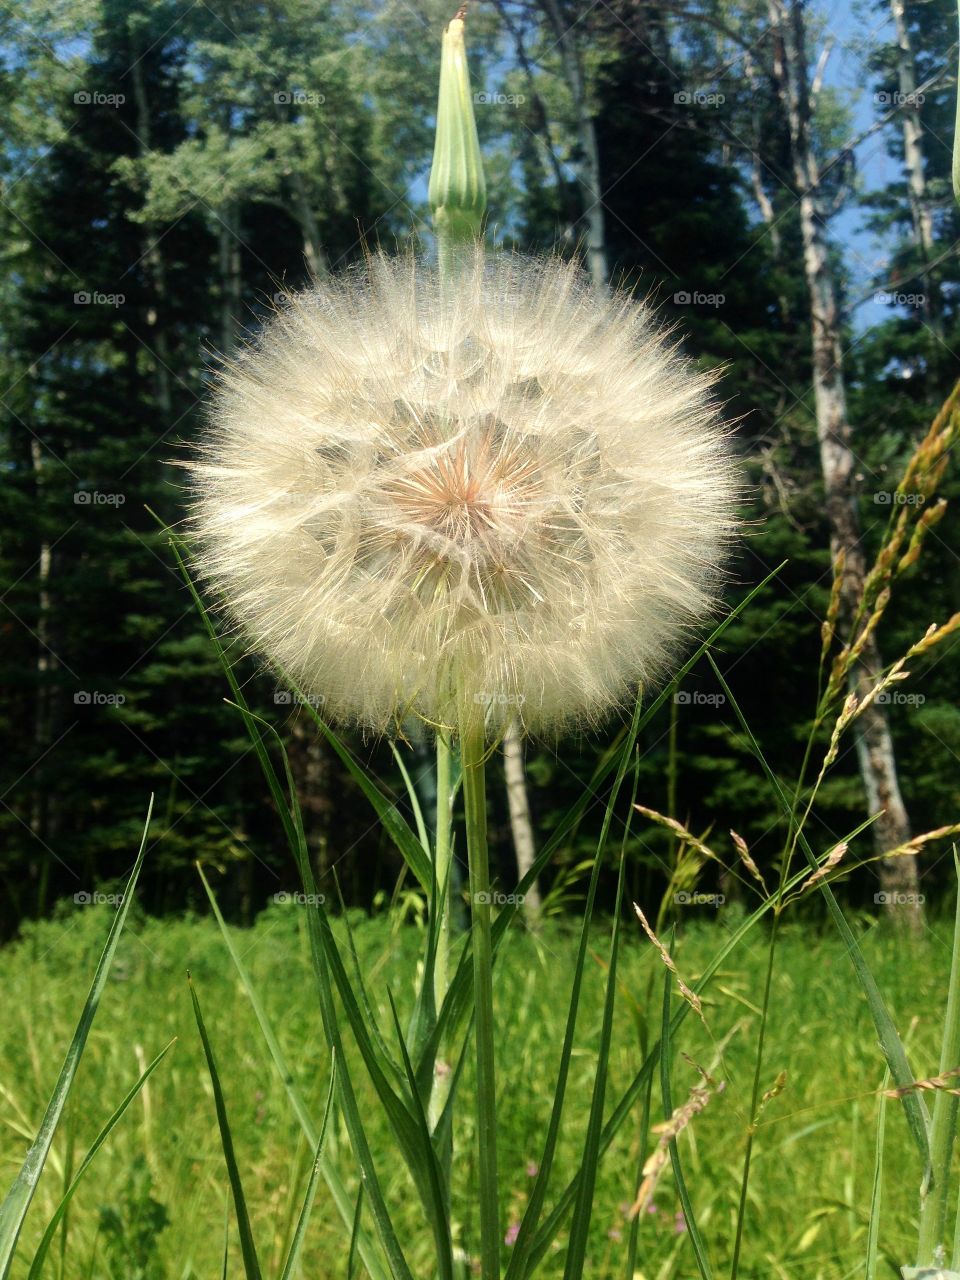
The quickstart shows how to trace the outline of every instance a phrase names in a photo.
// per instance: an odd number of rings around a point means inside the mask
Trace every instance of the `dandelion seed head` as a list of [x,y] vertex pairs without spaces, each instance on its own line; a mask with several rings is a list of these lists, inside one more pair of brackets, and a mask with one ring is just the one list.
[[685,632],[712,607],[724,545],[732,532],[735,478],[727,436],[711,400],[711,381],[674,353],[643,307],[622,295],[599,295],[574,265],[512,256],[480,257],[450,281],[414,259],[371,258],[366,267],[292,296],[265,329],[221,374],[199,458],[191,464],[201,569],[254,648],[311,694],[322,694],[330,718],[381,732],[410,713],[436,725],[455,725],[470,707],[496,733],[512,719],[540,733],[594,720],[661,674]]

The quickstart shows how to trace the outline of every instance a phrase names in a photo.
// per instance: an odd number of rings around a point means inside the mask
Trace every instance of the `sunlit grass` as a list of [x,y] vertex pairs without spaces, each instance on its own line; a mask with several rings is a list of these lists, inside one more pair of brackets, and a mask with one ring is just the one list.
[[[173,1035],[180,1039],[108,1142],[74,1201],[69,1220],[68,1272],[109,1277],[207,1277],[219,1274],[227,1181],[210,1086],[185,978],[190,969],[216,1053],[254,1230],[265,1271],[277,1274],[294,1229],[312,1158],[269,1059],[254,1015],[213,920],[137,921],[122,938],[107,991],[25,1232],[23,1257],[29,1257],[61,1194],[68,1146],[82,1154],[143,1067]],[[877,1107],[884,1066],[867,1006],[840,941],[829,931],[787,922],[780,941],[768,1038],[766,1090],[785,1069],[788,1086],[764,1108],[755,1147],[741,1276],[833,1279],[862,1274],[871,1188]],[[67,905],[52,922],[30,926],[23,941],[0,953],[6,1016],[0,1029],[0,1077],[7,1124],[0,1137],[4,1185],[11,1182],[43,1110],[79,1010],[81,982],[95,964],[109,908]],[[763,927],[753,932],[712,982],[704,1001],[706,1027],[688,1017],[677,1047],[727,1085],[680,1139],[693,1205],[715,1270],[729,1269],[765,962]],[[495,978],[502,1196],[507,1226],[519,1219],[548,1120],[576,945],[574,930],[550,924],[539,940],[519,931],[509,939]],[[273,906],[234,938],[319,1127],[329,1085],[329,1061],[312,984],[303,907]],[[936,1072],[952,922],[943,920],[910,946],[878,925],[863,933],[862,944],[921,1077]],[[659,1028],[662,968],[638,928],[624,932],[609,1097],[619,1096],[641,1064],[637,1020],[647,1018],[655,1039]],[[587,1256],[591,1278],[622,1276],[638,1157],[637,1126],[629,1125],[601,1164]],[[582,1153],[602,1018],[607,938],[600,930],[585,975],[585,993],[557,1159],[560,1174],[575,1172]],[[357,916],[357,945],[382,1028],[390,1029],[388,986],[405,1016],[422,938],[414,928]],[[414,1275],[432,1274],[431,1240],[387,1129],[362,1069],[353,1073],[387,1196]],[[881,1251],[900,1261],[913,1250],[919,1169],[899,1106],[888,1115]],[[639,1272],[648,1280],[688,1280],[696,1269],[669,1171],[640,1227]],[[306,1275],[347,1274],[347,1244],[342,1225],[321,1183],[303,1255]],[[693,981],[731,924],[708,908],[690,908],[675,950],[683,977]],[[462,1117],[462,1156],[454,1169],[455,1242],[475,1256],[478,1226],[466,1184],[475,1185],[470,1110]],[[358,1186],[354,1161],[339,1113],[329,1135],[329,1151],[351,1192]],[[673,1072],[674,1105],[684,1098],[696,1072],[680,1057]],[[562,1249],[539,1272],[561,1274]],[[56,1245],[45,1274],[57,1275]],[[333,1257],[337,1270],[316,1269]]]

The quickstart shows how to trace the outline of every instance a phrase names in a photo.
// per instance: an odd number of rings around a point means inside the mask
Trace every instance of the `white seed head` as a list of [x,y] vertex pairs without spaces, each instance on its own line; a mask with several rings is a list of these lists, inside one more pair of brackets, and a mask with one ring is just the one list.
[[253,345],[225,367],[212,406],[209,429],[192,469],[201,570],[254,647],[322,702],[329,718],[382,731],[412,712],[432,724],[453,726],[466,714],[482,716],[493,734],[513,718],[535,732],[593,720],[662,673],[685,630],[710,609],[725,542],[732,532],[736,479],[725,430],[711,401],[711,381],[674,353],[643,307],[624,296],[594,292],[577,267],[560,261],[478,256],[451,280],[415,260],[373,257],[364,268],[292,297]]

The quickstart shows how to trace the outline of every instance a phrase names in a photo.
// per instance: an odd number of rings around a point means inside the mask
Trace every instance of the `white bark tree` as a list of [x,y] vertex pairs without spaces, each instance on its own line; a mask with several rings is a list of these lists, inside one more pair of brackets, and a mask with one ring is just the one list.
[[597,284],[605,284],[609,278],[609,263],[606,242],[605,218],[602,194],[600,160],[595,123],[591,114],[576,22],[572,21],[561,12],[559,0],[539,0],[552,32],[561,60],[574,111],[578,146],[576,176],[581,198],[582,216],[585,232],[585,256],[591,276]]
[[[842,551],[841,611],[849,627],[856,617],[867,571],[856,500],[856,458],[853,452],[845,389],[841,314],[824,225],[818,206],[821,175],[811,136],[811,84],[808,68],[803,0],[767,0],[774,43],[774,80],[789,132],[794,183],[799,203],[805,274],[810,299],[815,413],[826,509],[834,558]],[[881,813],[872,829],[876,853],[883,855],[910,838],[909,820],[900,789],[893,741],[885,708],[874,700],[858,719],[857,755],[870,813]],[[916,895],[918,880],[917,858],[912,855],[879,862],[880,883],[889,903],[897,902],[900,894]],[[884,665],[874,633],[870,634],[851,680],[851,688],[862,697],[877,682]],[[897,910],[897,919],[918,920],[918,907]]]
[[[516,724],[512,723],[505,734],[502,746],[510,820],[519,880],[525,876],[535,862],[535,842],[528,795],[521,737]],[[535,924],[540,915],[542,904],[538,882],[535,880],[526,893],[523,904],[524,913],[530,923]]]

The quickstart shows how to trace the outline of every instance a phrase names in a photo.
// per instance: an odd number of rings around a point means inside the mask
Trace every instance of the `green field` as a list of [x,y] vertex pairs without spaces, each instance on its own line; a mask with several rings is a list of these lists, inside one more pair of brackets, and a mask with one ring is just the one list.
[[[110,1138],[72,1202],[64,1254],[55,1246],[43,1274],[123,1280],[220,1276],[228,1189],[210,1085],[192,1013],[185,973],[192,973],[217,1057],[264,1271],[276,1275],[296,1217],[311,1159],[215,923],[208,919],[133,920],[123,938],[67,1111],[28,1220],[20,1257],[29,1258],[71,1171],[146,1063],[174,1036],[177,1043]],[[883,1063],[865,1001],[839,942],[832,933],[791,922],[780,934],[763,1089],[786,1071],[786,1088],[766,1104],[757,1135],[740,1277],[833,1280],[862,1275]],[[109,907],[68,905],[0,953],[5,1012],[0,1031],[0,1153],[4,1185],[15,1177],[55,1079],[110,920]],[[688,1016],[676,1047],[726,1085],[680,1138],[691,1198],[718,1276],[729,1270],[766,957],[765,935],[757,928],[717,974],[704,1001],[705,1026]],[[496,984],[504,1234],[524,1204],[546,1129],[575,953],[575,937],[568,928],[548,924],[539,939],[517,930],[498,962]],[[330,1074],[310,970],[303,907],[272,906],[235,938],[318,1123]],[[865,925],[862,943],[906,1043],[917,1078],[934,1073],[950,955],[946,922],[932,924],[916,944]],[[663,969],[649,942],[629,923],[622,963],[607,1113],[643,1060],[640,1045],[647,1028],[657,1040]],[[623,1277],[629,1224],[623,1211],[633,1197],[641,1153],[639,1108],[600,1166],[586,1276]],[[919,1175],[917,1159],[897,1103],[888,1105],[880,1275],[912,1259]],[[558,1163],[573,1170],[581,1146],[596,1060],[608,926],[600,924],[593,938]],[[403,1011],[409,1008],[420,941],[418,926],[356,916],[356,941],[385,1032],[389,1024],[388,988]],[[362,1110],[395,1220],[417,1277],[433,1274],[430,1235],[371,1089],[361,1097]],[[696,1269],[669,1168],[658,1187],[655,1212],[642,1215],[637,1278],[691,1280]],[[311,1222],[304,1276],[348,1276],[350,1244],[322,1183]],[[456,1241],[469,1257],[476,1247],[470,1106],[456,1135]],[[675,949],[682,977],[694,980],[738,918],[687,922]],[[358,1185],[348,1141],[338,1116],[329,1148],[352,1191]],[[672,1074],[675,1105],[698,1079],[694,1069],[678,1055]],[[539,1273],[561,1275],[561,1247]],[[240,1275],[239,1251],[233,1234],[230,1275]],[[651,1104],[659,1120],[662,1105],[657,1084]]]

